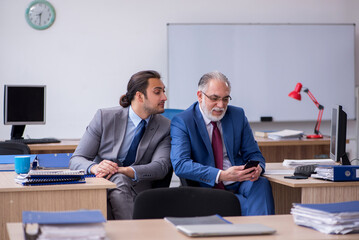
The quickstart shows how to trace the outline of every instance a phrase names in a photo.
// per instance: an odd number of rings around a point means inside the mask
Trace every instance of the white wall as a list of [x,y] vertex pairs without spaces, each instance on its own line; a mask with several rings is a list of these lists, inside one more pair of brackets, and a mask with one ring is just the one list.
[[[125,92],[127,81],[133,73],[146,69],[155,69],[163,75],[163,81],[167,83],[167,23],[355,23],[359,23],[359,1],[355,0],[170,0],[49,0],[56,9],[56,19],[54,24],[49,30],[39,31],[29,28],[24,16],[25,10],[30,2],[29,0],[0,0],[0,109],[3,113],[3,84],[47,84],[47,125],[26,126],[25,136],[38,137],[80,138],[97,108],[117,105],[119,97]],[[288,123],[270,126],[253,124],[253,128],[281,128],[286,126],[311,132],[315,122],[309,123]],[[9,138],[10,126],[0,125],[0,140]],[[349,122],[348,138],[355,138],[355,122]],[[356,31],[356,58],[359,59],[359,31]],[[358,84],[358,65],[356,65],[356,83]],[[323,128],[323,132],[327,134],[330,132]]]

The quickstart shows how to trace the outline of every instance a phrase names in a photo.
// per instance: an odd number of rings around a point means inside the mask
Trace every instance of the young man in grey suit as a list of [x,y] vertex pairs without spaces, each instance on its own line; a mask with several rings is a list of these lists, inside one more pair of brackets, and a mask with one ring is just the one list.
[[89,173],[94,174],[98,177],[104,177],[115,183],[117,187],[108,191],[108,219],[131,219],[134,199],[139,192],[151,188],[152,181],[164,178],[171,167],[170,158],[170,121],[157,113],[163,113],[166,99],[165,87],[161,79],[160,74],[155,71],[142,71],[133,75],[129,81],[126,94],[121,97],[120,106],[98,110],[83,136],[70,161],[70,169],[83,169]]

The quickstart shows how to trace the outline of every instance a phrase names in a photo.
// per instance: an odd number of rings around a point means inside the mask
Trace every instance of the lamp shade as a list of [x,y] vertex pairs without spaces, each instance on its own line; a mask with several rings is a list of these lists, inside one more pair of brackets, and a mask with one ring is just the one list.
[[290,92],[288,96],[295,99],[300,101],[301,100],[301,96],[300,92],[302,88],[302,84],[301,83],[297,83],[296,87],[295,88],[292,92]]

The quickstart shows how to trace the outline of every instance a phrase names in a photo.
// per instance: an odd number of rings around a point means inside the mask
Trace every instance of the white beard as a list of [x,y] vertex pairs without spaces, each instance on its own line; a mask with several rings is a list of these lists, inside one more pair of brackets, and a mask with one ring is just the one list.
[[[226,112],[226,108],[219,108],[217,107],[213,108],[210,110],[207,109],[205,103],[205,96],[202,100],[201,107],[204,114],[208,119],[214,122],[220,121],[224,116]],[[212,113],[214,110],[217,111],[223,111],[223,113],[219,116],[213,116]]]

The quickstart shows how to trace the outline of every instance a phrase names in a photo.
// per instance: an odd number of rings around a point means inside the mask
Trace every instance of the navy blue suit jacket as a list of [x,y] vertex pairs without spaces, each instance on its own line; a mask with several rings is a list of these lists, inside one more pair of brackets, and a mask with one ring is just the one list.
[[[219,169],[215,168],[215,162],[211,144],[202,114],[199,109],[199,103],[196,102],[186,110],[176,115],[171,122],[171,136],[172,140],[171,145],[171,159],[174,170],[177,176],[199,182],[201,186],[208,187],[214,186]],[[221,122],[224,142],[230,162],[234,166],[244,165],[248,160],[259,160],[264,173],[265,165],[265,160],[260,151],[247,119],[242,108],[232,106],[228,106],[226,113]]]

